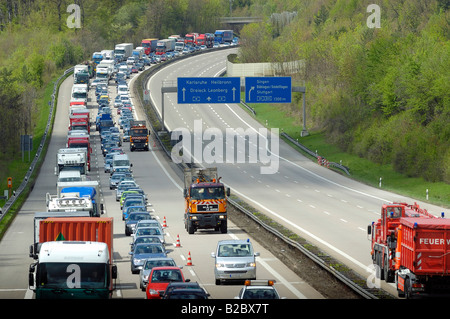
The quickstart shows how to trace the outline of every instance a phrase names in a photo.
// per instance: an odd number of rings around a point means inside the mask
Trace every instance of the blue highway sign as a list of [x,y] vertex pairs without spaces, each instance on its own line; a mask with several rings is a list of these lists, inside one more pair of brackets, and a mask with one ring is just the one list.
[[292,86],[291,77],[245,77],[245,103],[291,103],[292,99]]
[[240,103],[240,77],[219,77],[199,77],[187,78],[179,77],[177,83],[177,94],[178,104],[197,104],[228,103]]

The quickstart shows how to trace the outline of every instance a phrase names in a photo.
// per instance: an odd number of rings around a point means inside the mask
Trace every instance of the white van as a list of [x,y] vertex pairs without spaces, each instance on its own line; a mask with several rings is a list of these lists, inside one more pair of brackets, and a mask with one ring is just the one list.
[[130,172],[131,172],[131,169],[132,165],[130,162],[127,154],[117,154],[119,155],[115,155],[113,158],[111,169],[110,171],[111,175],[117,170],[126,170]]

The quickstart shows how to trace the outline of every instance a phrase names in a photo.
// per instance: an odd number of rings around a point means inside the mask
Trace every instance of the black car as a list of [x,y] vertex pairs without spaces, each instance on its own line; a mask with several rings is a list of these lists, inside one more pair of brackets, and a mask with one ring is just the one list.
[[210,294],[205,291],[197,282],[171,282],[167,287],[164,293],[160,294],[162,299],[209,299]]

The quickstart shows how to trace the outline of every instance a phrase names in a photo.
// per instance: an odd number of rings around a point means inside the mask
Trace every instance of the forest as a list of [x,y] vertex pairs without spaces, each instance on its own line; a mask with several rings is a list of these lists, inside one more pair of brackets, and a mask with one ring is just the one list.
[[[264,23],[245,26],[241,33],[241,50],[240,59],[244,62],[277,62],[299,60],[305,61],[305,69],[294,77],[307,88],[308,126],[325,133],[328,142],[347,152],[370,160],[381,165],[390,164],[396,171],[411,177],[423,177],[426,181],[450,183],[450,28],[450,0],[361,0],[290,0],[254,0],[247,14],[269,17]],[[366,8],[375,3],[380,9],[380,28],[369,27],[368,20],[371,14]],[[287,107],[287,111],[301,118],[301,101]],[[274,19],[275,12],[295,13],[284,19]]]
[[[173,34],[183,34],[194,31],[205,32],[221,28],[218,17],[233,15],[262,17],[264,22],[245,25],[240,32],[241,42],[239,62],[275,62],[305,60],[305,68],[298,74],[293,75],[294,80],[306,86],[308,93],[308,126],[325,132],[328,141],[345,151],[381,164],[391,164],[398,172],[432,181],[450,182],[450,75],[449,16],[450,0],[233,0],[216,0],[5,0],[0,3],[0,163],[0,171],[6,171],[9,159],[20,158],[19,134],[32,134],[47,104],[43,99],[45,88],[67,68],[90,58],[92,52],[113,47],[115,43],[124,42],[140,43],[141,39],[149,37],[163,38]],[[66,10],[73,3],[80,8],[81,28],[69,28],[67,21],[71,13]],[[367,22],[371,12],[366,11],[370,4],[377,4],[380,10],[380,27],[369,27]],[[291,105],[281,107],[301,117],[301,102],[297,101]]]

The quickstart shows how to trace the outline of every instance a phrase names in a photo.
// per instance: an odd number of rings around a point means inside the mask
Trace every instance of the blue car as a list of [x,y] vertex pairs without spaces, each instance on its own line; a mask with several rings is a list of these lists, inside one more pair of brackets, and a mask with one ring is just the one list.
[[123,210],[123,220],[127,220],[130,214],[136,212],[147,212],[148,214],[147,208],[144,206],[130,206]]

